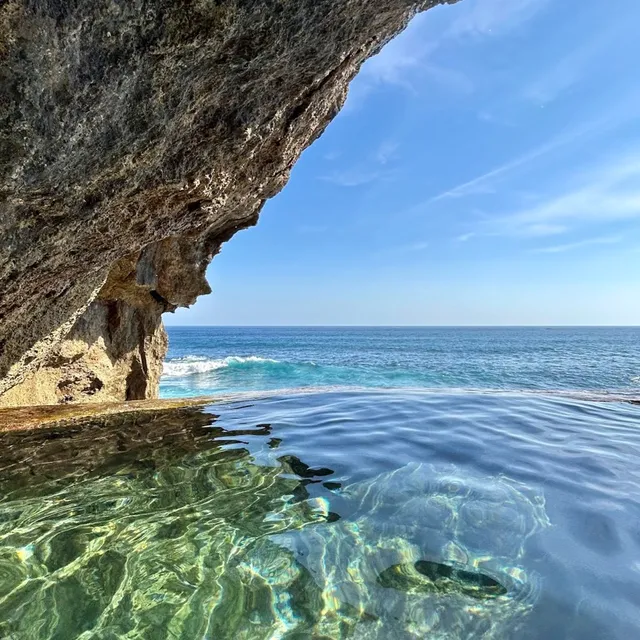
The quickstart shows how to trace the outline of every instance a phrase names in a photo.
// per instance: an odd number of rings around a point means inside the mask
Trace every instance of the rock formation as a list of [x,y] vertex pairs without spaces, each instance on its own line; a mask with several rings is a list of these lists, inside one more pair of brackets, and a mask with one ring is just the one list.
[[404,27],[414,13],[447,0],[0,0],[0,405],[135,399],[155,397],[167,341],[161,322],[162,313],[194,302],[197,296],[210,291],[203,274],[211,258],[236,231],[256,223],[262,204],[285,185],[290,169],[304,148],[317,138],[344,102],[348,85],[364,60]]

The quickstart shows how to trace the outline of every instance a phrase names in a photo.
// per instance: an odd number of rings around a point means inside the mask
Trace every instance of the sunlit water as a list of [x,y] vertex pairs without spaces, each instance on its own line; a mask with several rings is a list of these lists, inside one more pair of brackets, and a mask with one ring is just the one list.
[[10,639],[81,639],[392,638],[560,638],[591,639],[640,637],[640,438],[636,405],[519,395],[409,393],[388,391],[296,394],[215,404],[206,409],[105,418],[76,429],[2,435],[0,534],[0,637]]
[[629,394],[640,394],[640,328],[404,328],[400,327],[340,328],[295,328],[169,327],[170,348],[162,382],[162,395],[177,396],[247,390],[343,387],[501,390],[531,390],[541,392],[569,391]]
[[[163,383],[164,395],[245,391],[204,408],[102,417],[71,428],[0,434],[0,636],[1,640],[181,640],[476,639],[630,640],[640,636],[640,407],[634,404],[640,332],[632,329],[586,330],[501,330],[367,330],[208,330],[173,332],[168,376]],[[321,378],[306,377],[312,367],[322,371]],[[424,387],[420,390],[362,387]]]

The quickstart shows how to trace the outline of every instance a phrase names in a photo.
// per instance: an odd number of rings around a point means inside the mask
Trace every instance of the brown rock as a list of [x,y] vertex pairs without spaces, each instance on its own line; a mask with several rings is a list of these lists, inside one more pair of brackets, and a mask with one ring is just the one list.
[[449,0],[129,0],[4,0],[0,10],[0,404],[149,398],[155,396],[166,344],[160,314],[191,303],[209,289],[203,276],[209,260],[236,231],[256,223],[262,204],[285,185],[291,168],[303,149],[318,137],[344,102],[348,84],[364,61],[400,30],[415,12]]

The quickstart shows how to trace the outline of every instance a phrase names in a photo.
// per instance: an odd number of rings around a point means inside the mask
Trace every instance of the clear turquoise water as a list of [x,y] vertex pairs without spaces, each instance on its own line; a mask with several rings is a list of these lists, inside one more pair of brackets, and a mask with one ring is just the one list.
[[200,328],[169,327],[170,347],[161,389],[164,397],[245,390],[294,389],[304,387],[356,387],[556,391],[563,390],[634,394],[640,391],[640,328]]
[[173,330],[169,363],[176,366],[162,384],[165,395],[246,391],[203,408],[99,418],[74,427],[0,435],[0,638],[12,640],[281,640],[375,639],[624,640],[640,637],[640,407],[633,403],[640,331],[633,329],[406,329]]

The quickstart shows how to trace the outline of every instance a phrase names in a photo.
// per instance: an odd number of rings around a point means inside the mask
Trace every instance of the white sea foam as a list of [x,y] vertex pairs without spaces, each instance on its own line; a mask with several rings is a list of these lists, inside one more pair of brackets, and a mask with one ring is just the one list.
[[278,363],[277,360],[255,356],[231,356],[221,359],[211,359],[199,356],[185,356],[187,357],[174,359],[167,361],[163,365],[163,375],[167,377],[181,377],[206,373],[236,365],[248,363]]

